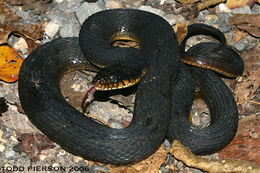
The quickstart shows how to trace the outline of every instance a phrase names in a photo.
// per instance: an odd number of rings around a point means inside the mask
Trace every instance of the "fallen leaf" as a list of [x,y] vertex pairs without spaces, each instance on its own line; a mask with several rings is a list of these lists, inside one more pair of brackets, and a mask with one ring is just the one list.
[[176,159],[180,160],[186,164],[188,166],[200,169],[209,172],[213,173],[240,172],[245,172],[256,173],[260,172],[260,166],[256,165],[252,163],[233,159],[212,159],[204,158],[197,156],[190,151],[182,145],[179,141],[175,140],[172,145],[169,151]]
[[120,172],[125,173],[136,173],[140,172],[145,173],[157,173],[161,166],[165,161],[168,151],[164,149],[163,145],[161,145],[161,147],[152,155],[146,159],[138,163],[134,164],[130,166],[118,166],[108,165],[109,168],[111,173],[116,173]]
[[235,137],[229,145],[219,152],[218,153],[220,158],[231,158],[240,159],[245,161],[249,161],[254,163],[260,165],[260,116],[257,116],[254,114],[247,117],[246,117],[239,121],[238,130]]
[[8,104],[7,106],[6,101],[2,96],[0,99],[0,118],[2,115],[2,113],[6,112],[8,108]]
[[226,2],[226,6],[231,9],[239,8],[243,7],[248,6],[251,8],[256,1],[257,0],[227,0]]
[[21,58],[17,52],[14,49],[7,45],[3,45],[1,46],[0,47],[0,79],[6,82],[16,82],[14,81],[18,80],[18,76],[20,68],[23,62],[23,58]]
[[188,29],[186,24],[180,22],[178,23],[174,26],[174,31],[176,35],[179,45],[180,44],[186,36],[188,32]]
[[239,29],[238,28],[235,32],[235,42],[237,42],[244,38],[244,37],[248,35],[248,33]]
[[[0,0],[0,44],[2,44],[7,43],[8,39],[8,38],[10,35],[11,34],[17,35],[23,37],[26,41],[28,45],[29,46],[33,44],[30,41],[36,42],[35,41],[42,38],[44,30],[44,24],[42,23],[33,25],[31,24],[20,24],[18,23],[20,18],[10,9],[7,6],[3,0]],[[27,51],[28,55],[30,52],[31,51]],[[33,45],[33,47],[37,47],[35,46]]]
[[44,150],[51,149],[55,147],[54,143],[46,136],[42,134],[38,133],[25,133],[21,134],[17,133],[20,140],[22,144],[23,150],[31,160],[31,161],[35,161],[39,160],[39,155],[40,155],[42,150]]
[[7,7],[3,1],[4,0],[0,0],[0,26],[11,25],[15,22],[16,22],[20,19],[12,10]]
[[260,73],[260,69],[259,69],[256,71],[251,72],[251,76],[250,76],[246,79],[243,80],[242,84],[241,84],[235,89],[234,93],[236,102],[237,102],[240,114],[243,114],[245,111],[246,106],[249,102],[252,97],[259,86],[260,88],[260,77],[259,79]]
[[238,29],[245,31],[252,35],[256,37],[260,37],[260,14],[233,14],[233,16],[228,19],[230,20],[228,20],[230,24],[234,24]]
[[183,4],[193,4],[197,2],[199,2],[199,0],[176,0],[179,2]]
[[202,1],[198,0],[177,0],[183,4],[183,7],[180,8],[183,8],[179,11],[185,16],[186,19],[190,19],[195,17],[198,16],[199,12],[204,9],[209,8],[211,6],[216,5],[220,3],[225,2],[225,0],[206,0]]
[[16,6],[20,5],[24,5],[25,4],[35,2],[39,0],[3,0],[10,5]]
[[256,46],[255,48],[249,51],[244,51],[241,55],[244,61],[244,71],[241,82],[239,82],[234,90],[234,97],[237,103],[239,111],[239,113],[243,115],[247,115],[255,113],[259,109],[258,105],[250,102],[254,101],[252,99],[256,98],[256,94],[255,94],[260,85],[260,77],[259,79],[260,73],[260,47]]

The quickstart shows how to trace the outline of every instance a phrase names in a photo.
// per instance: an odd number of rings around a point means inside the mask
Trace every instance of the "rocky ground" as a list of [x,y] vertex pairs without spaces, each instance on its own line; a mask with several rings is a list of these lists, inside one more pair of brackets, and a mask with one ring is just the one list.
[[[260,165],[260,137],[259,121],[260,109],[260,82],[259,78],[260,72],[260,58],[259,35],[260,7],[258,3],[231,10],[222,3],[198,11],[196,3],[189,5],[182,5],[173,0],[99,0],[96,2],[88,2],[81,0],[27,0],[25,1],[1,0],[0,4],[4,4],[6,8],[11,10],[20,18],[15,25],[2,28],[11,30],[5,42],[12,46],[25,58],[27,57],[29,52],[39,45],[60,37],[77,37],[79,33],[80,27],[84,20],[93,13],[106,9],[117,8],[135,8],[152,12],[164,17],[173,27],[177,22],[182,22],[188,25],[197,22],[202,22],[216,27],[226,34],[228,44],[234,47],[244,59],[245,63],[245,70],[244,75],[234,80],[224,79],[233,92],[238,105],[241,122],[240,128],[249,129],[240,132],[244,138],[236,138],[230,147],[219,153],[204,157],[209,158],[225,158],[230,157],[250,161],[256,164]],[[33,126],[27,118],[20,105],[17,88],[18,82],[8,83],[0,80],[0,90],[1,104],[7,103],[7,111],[1,111],[0,118],[0,172],[105,172],[113,172],[113,167],[84,160],[67,152],[51,141]],[[94,100],[89,107],[88,112],[92,115],[96,115],[101,119],[114,128],[122,128],[127,126],[131,121],[134,102],[134,93],[126,96],[114,96],[103,101],[98,101]],[[75,107],[80,110],[81,101],[90,86],[90,81],[95,74],[90,72],[74,72],[65,76],[61,82],[61,87],[64,97]],[[170,154],[166,154],[164,162],[159,169],[155,168],[151,171],[164,173],[173,172],[183,172],[197,173],[204,172],[203,170],[190,167],[174,157]],[[202,100],[197,100],[193,110],[193,122],[197,125],[205,125],[210,121],[205,105]],[[32,24],[40,28],[32,34],[22,30],[18,26],[27,24]],[[204,39],[200,36],[190,40],[188,45],[192,45]],[[163,147],[170,148],[166,140]],[[247,149],[239,149],[238,145],[242,146]],[[121,172],[127,172],[122,167]],[[236,14],[243,14],[237,18]],[[20,34],[14,34],[16,30]],[[246,143],[248,141],[252,142],[250,144]],[[232,153],[237,153],[237,155],[232,155]],[[4,18],[0,16],[1,21]],[[237,145],[236,141],[240,141]]]

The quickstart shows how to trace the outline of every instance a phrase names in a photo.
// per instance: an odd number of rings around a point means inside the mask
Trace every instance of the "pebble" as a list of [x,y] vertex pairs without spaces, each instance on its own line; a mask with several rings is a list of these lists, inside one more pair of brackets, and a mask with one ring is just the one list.
[[12,136],[9,138],[14,142],[18,143],[18,141],[16,137]]
[[77,163],[83,160],[85,160],[81,157],[75,156],[74,159],[75,162]]
[[66,151],[62,149],[61,149],[58,154],[58,155],[62,156],[66,154]]
[[218,12],[217,15],[219,22],[218,28],[221,32],[226,33],[230,31],[231,30],[230,26],[228,22],[229,17],[233,16],[230,14],[232,13]]
[[256,3],[255,3],[251,10],[251,13],[254,14],[260,14],[260,5]]
[[231,12],[231,10],[225,5],[227,4],[221,3],[217,6],[217,10],[216,11],[227,13]]
[[76,14],[77,18],[79,21],[81,25],[82,25],[86,18],[87,18],[91,15],[102,10],[102,8],[101,8],[95,3],[90,3],[84,2],[86,3],[83,3],[80,7],[76,9]]
[[233,16],[232,15],[231,13],[219,12],[217,14],[218,19],[220,23],[228,25],[228,21],[229,17]]
[[49,38],[53,38],[58,32],[60,28],[60,24],[54,22],[50,22],[45,26],[44,30],[46,34]]
[[249,6],[244,6],[246,7],[237,8],[232,10],[232,13],[237,14],[251,14],[251,10]]
[[61,37],[65,38],[66,37],[78,37],[79,33],[79,27],[75,26],[77,25],[69,24],[63,24],[61,28],[60,27],[60,32],[59,32]]
[[50,12],[48,15],[49,18],[51,22],[53,22],[59,25],[60,25],[59,33],[61,37],[73,37],[78,36],[80,28],[80,25],[78,21],[74,12],[73,11],[65,10],[55,9],[55,11]]
[[58,3],[59,2],[51,4],[53,5],[53,8],[54,10],[57,9],[63,12],[64,13],[68,14],[70,13],[74,13],[77,8],[79,8],[80,5],[84,2],[86,1],[83,0],[62,0],[62,2]]
[[28,46],[24,38],[22,37],[20,37],[17,42],[14,42],[16,43],[12,46],[17,50],[19,50],[23,52],[26,52],[28,48]]
[[14,157],[15,153],[15,151],[11,149],[5,153],[5,158],[10,159]]
[[245,43],[239,42],[237,44],[236,42],[233,46],[239,51],[241,51],[246,50],[247,46]]
[[57,163],[54,163],[53,162],[52,167],[58,167],[61,166]]
[[229,25],[227,25],[219,24],[218,28],[221,32],[226,33],[230,31],[231,29]]
[[5,146],[4,145],[0,143],[0,152],[3,152],[5,150]]
[[39,157],[40,160],[45,160],[47,157],[47,155],[45,154],[40,154]]
[[183,16],[177,15],[167,14],[162,11],[159,9],[154,8],[150,6],[141,6],[137,9],[147,11],[158,15],[162,17],[171,25],[173,25],[177,23],[177,21],[181,20],[179,19],[184,20]]
[[184,165],[182,162],[178,162],[177,164],[177,168],[180,170],[182,170]]
[[123,4],[119,1],[113,0],[109,1],[108,1],[105,6],[106,8],[111,9],[123,8]]
[[123,126],[120,120],[117,120],[113,118],[109,118],[108,122],[107,123],[114,128],[118,129],[122,129],[123,127]]
[[56,3],[60,3],[64,1],[62,0],[55,0]]
[[219,22],[219,20],[217,16],[213,14],[206,14],[208,15],[204,15],[205,19],[208,23],[212,25],[213,24],[218,24]]
[[140,9],[138,10],[142,10],[150,12],[158,15],[162,17],[164,16],[164,12],[158,9],[148,6],[142,6],[138,8]]

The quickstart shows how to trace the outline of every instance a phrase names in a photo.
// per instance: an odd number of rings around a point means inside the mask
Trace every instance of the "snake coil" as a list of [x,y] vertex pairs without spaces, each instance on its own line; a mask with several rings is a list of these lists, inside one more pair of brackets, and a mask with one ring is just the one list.
[[[171,26],[162,18],[152,13],[130,9],[105,10],[90,16],[84,23],[81,29],[79,38],[70,38],[56,39],[37,48],[26,58],[20,70],[18,90],[21,103],[26,114],[32,123],[45,134],[63,148],[72,153],[89,160],[120,165],[136,162],[147,157],[157,150],[167,136],[171,140],[177,138],[197,153],[201,154],[211,152],[220,149],[232,139],[236,131],[238,118],[236,106],[232,94],[215,73],[200,69],[185,66],[179,61],[180,49]],[[92,63],[106,66],[117,62],[137,64],[145,61],[149,67],[146,74],[138,85],[133,118],[131,124],[123,129],[112,129],[98,123],[78,111],[66,102],[61,93],[59,83],[62,77],[68,72],[79,69],[94,70]],[[193,136],[187,135],[194,129],[184,116],[188,112],[192,103],[194,88],[192,84],[199,84],[212,113],[212,124],[204,130],[194,130]],[[126,31],[134,34],[140,41],[141,49],[112,47],[109,43],[113,33]],[[201,143],[201,140],[206,138],[206,142]],[[194,131],[199,132],[197,136]]]

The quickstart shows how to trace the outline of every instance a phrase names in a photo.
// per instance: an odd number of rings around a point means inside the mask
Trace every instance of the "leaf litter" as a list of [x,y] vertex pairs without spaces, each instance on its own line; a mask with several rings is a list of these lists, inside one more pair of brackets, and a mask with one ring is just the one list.
[[[243,171],[245,169],[250,172],[259,171],[259,167],[250,163],[224,159],[216,160],[207,160],[207,159],[195,156],[177,142],[175,140],[170,150],[165,150],[163,146],[153,155],[141,162],[128,167],[116,167],[109,165],[111,172],[117,170],[121,172],[157,172],[161,166],[165,161],[167,154],[171,153],[175,158],[182,161],[187,165],[211,172],[221,172],[228,171],[232,172],[239,169]],[[235,97],[238,104],[240,114],[246,115],[248,110],[248,105],[255,105],[259,103],[259,94],[260,96],[259,87],[259,64],[260,62],[259,57],[259,52],[254,49],[241,55],[245,61],[245,72],[242,78],[242,81],[238,82],[235,91]],[[11,34],[15,34],[24,37],[27,42],[33,42],[28,44],[29,47],[33,47],[35,40],[42,38],[42,31],[38,33],[35,31],[42,30],[42,25],[31,25],[24,28],[17,28],[12,25],[19,20],[19,17],[14,14],[10,9],[6,7],[2,0],[0,0],[0,6],[1,10],[0,15],[0,38],[0,42],[3,43],[7,42],[8,36]],[[31,133],[32,137],[27,137],[28,133],[23,135],[32,141],[23,141],[25,150],[27,150],[28,155],[31,159],[35,159],[39,156],[37,152],[48,148],[48,146],[52,147],[52,143],[47,139],[43,139],[49,142],[43,142],[43,144],[37,144],[45,137],[40,137],[35,134]],[[254,28],[243,27],[247,25],[260,28],[253,22],[252,26],[252,20],[240,22],[242,21],[236,19],[232,21],[237,28],[237,30],[244,33],[249,33],[255,37],[258,33]],[[249,126],[246,130],[251,129],[246,134],[253,139],[252,135],[259,140],[259,134],[257,137],[258,132],[258,128]],[[243,121],[259,126],[258,124],[254,123],[255,118],[247,119]],[[6,20],[5,14],[9,15],[8,23],[9,21],[8,27],[2,25]],[[242,157],[238,158],[242,160],[253,161],[249,154],[246,159]],[[249,117],[256,117],[257,111],[259,114],[259,106],[258,110],[254,110],[254,114]],[[28,147],[30,143],[35,143],[32,148]],[[246,56],[257,55],[251,59]],[[27,34],[26,31],[29,27],[31,29]],[[260,153],[259,150],[254,150],[255,153]],[[245,34],[240,39],[246,38],[246,34]],[[249,148],[244,152],[248,152],[251,148]],[[203,8],[207,8],[206,3]],[[239,130],[237,135],[238,137],[240,132]],[[232,153],[232,149],[228,151]],[[233,158],[237,158],[234,154]],[[255,164],[259,164],[258,160]],[[171,170],[174,170],[174,165]],[[47,147],[44,147],[46,143]]]

